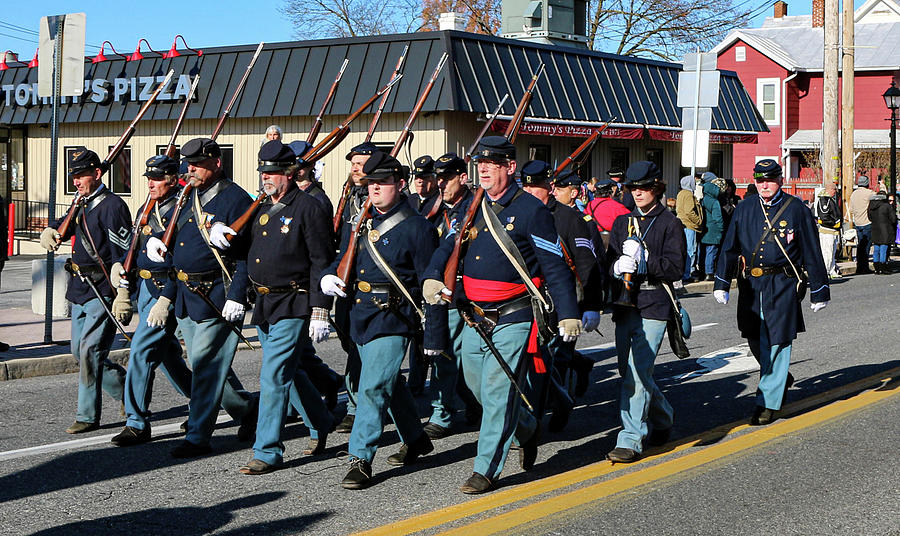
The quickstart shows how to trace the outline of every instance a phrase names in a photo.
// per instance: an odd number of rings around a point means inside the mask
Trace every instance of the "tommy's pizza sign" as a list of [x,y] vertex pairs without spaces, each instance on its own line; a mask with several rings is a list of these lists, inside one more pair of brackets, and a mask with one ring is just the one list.
[[[101,104],[108,104],[112,102],[143,102],[148,100],[157,86],[165,80],[165,75],[107,79],[103,78],[88,79],[84,80],[84,92],[81,97],[61,97],[61,104],[75,104],[84,99]],[[38,97],[38,82],[31,83],[7,84],[0,86],[0,98],[4,106],[33,106],[50,104],[50,97]],[[182,74],[177,77],[173,77],[168,85],[164,87],[158,97],[158,101],[181,100],[189,96],[191,85],[191,78],[189,74]]]

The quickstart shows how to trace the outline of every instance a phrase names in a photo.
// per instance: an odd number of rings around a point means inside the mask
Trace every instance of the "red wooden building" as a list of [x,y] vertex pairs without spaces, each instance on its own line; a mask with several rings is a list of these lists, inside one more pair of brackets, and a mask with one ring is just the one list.
[[[761,28],[735,30],[712,50],[718,54],[718,68],[736,72],[768,125],[770,132],[761,132],[755,145],[733,145],[733,176],[739,181],[751,178],[754,163],[763,158],[773,158],[783,163],[786,177],[821,181],[816,159],[822,143],[823,101],[824,0],[813,0],[813,15],[787,16],[787,3],[779,0],[774,6],[774,16],[766,18]],[[857,173],[879,173],[880,169],[860,169],[886,158],[889,145],[889,112],[881,96],[900,75],[900,0],[870,0],[855,11],[855,102],[854,139],[855,153],[867,157],[857,161]]]

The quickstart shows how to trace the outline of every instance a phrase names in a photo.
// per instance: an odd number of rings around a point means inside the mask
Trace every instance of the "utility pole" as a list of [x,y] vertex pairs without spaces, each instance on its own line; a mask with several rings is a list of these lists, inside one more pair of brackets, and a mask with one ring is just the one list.
[[838,164],[839,160],[838,143],[838,121],[839,111],[837,95],[838,91],[838,61],[840,48],[839,35],[838,0],[825,0],[824,41],[824,80],[823,103],[823,148],[821,158],[823,170],[823,184],[833,180],[838,177]]
[[854,106],[855,54],[854,41],[855,37],[854,18],[854,6],[852,0],[844,0],[843,7],[842,72],[842,133],[841,148],[842,160],[841,186],[843,202],[842,206],[845,212],[849,204],[849,197],[852,192],[855,178],[854,139]]

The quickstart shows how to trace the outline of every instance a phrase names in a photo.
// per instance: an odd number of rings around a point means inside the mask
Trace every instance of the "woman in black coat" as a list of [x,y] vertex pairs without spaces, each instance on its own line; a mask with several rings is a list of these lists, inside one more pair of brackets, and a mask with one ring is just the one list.
[[880,191],[875,195],[871,197],[868,209],[868,216],[872,223],[871,232],[871,240],[874,247],[874,262],[876,274],[890,274],[888,267],[888,256],[891,245],[895,244],[897,228],[897,216],[892,205],[888,200],[884,191]]

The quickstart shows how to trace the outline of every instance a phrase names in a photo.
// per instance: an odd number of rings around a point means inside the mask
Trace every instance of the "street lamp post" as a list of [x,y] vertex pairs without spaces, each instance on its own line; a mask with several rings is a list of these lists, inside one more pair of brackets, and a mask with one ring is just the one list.
[[883,94],[884,102],[891,112],[890,139],[890,183],[889,192],[893,199],[894,208],[896,208],[897,199],[896,190],[896,131],[897,111],[900,106],[900,89],[897,88],[895,82],[892,80],[890,88]]

